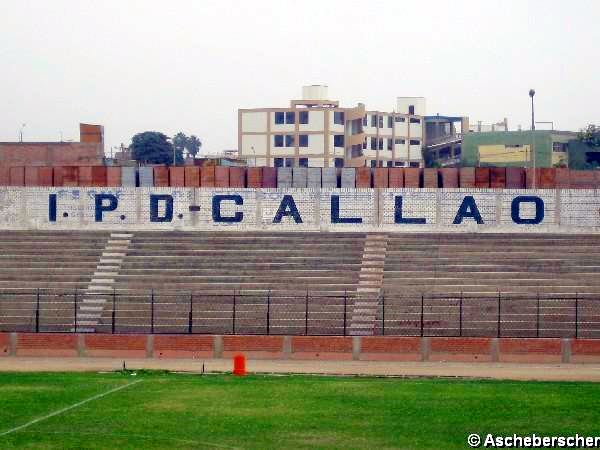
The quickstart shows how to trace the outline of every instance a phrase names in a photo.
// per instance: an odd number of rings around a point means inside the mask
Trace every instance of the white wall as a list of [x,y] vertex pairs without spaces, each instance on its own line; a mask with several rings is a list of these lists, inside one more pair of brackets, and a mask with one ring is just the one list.
[[324,154],[325,148],[324,141],[324,134],[309,134],[308,137],[308,147],[300,147],[299,150],[301,154]]
[[328,85],[308,85],[302,87],[302,100],[328,100]]
[[[247,156],[260,155],[266,155],[267,149],[267,134],[260,134],[258,135],[242,135],[242,142],[241,155]],[[254,151],[253,153],[252,147],[254,147]]]
[[[364,189],[342,190],[285,189],[271,190],[239,189],[143,188],[103,188],[101,192],[114,195],[118,198],[117,210],[104,212],[102,223],[95,220],[95,198],[98,188],[6,188],[0,188],[0,229],[60,229],[79,230],[84,229],[139,230],[182,229],[196,230],[225,229],[241,231],[248,230],[309,230],[345,229],[353,231],[376,230],[396,231],[471,232],[559,232],[563,233],[586,232],[600,233],[600,194],[594,190],[551,190],[437,189]],[[544,218],[537,224],[516,224],[511,215],[514,199],[523,196],[535,196],[543,201]],[[243,206],[224,201],[222,208],[228,217],[237,211],[244,212],[243,222],[237,223],[214,222],[212,218],[212,197],[218,194],[237,194],[243,198]],[[173,199],[173,219],[169,222],[150,222],[150,194],[172,195]],[[304,222],[298,225],[288,217],[280,224],[273,224],[273,218],[285,194],[292,195]],[[473,197],[484,222],[478,225],[473,218],[465,218],[461,224],[452,224],[459,208],[467,195]],[[340,217],[360,217],[364,221],[360,224],[331,224],[331,195],[340,195]],[[394,219],[395,196],[403,196],[403,217],[425,218],[427,223],[420,225],[395,224]],[[526,200],[518,211],[523,220],[535,217],[532,201]],[[49,221],[49,194],[57,194],[57,207],[56,222]],[[189,211],[189,205],[200,205],[200,211],[194,214]]]
[[413,161],[417,161],[422,159],[422,149],[420,145],[419,146],[415,145],[410,145],[410,160]]
[[[325,123],[324,120],[324,111],[309,111],[309,124],[299,124],[299,131],[323,131]],[[297,110],[296,114],[298,114],[302,110]]]
[[395,144],[395,154],[397,159],[407,159],[408,157],[408,143],[403,144],[405,145],[399,144]]
[[395,122],[394,125],[395,129],[394,131],[396,136],[399,137],[404,137],[408,136],[408,117],[405,122]]
[[414,105],[415,109],[414,114],[423,116],[426,115],[426,102],[424,97],[397,97],[397,112],[404,114],[409,114],[409,105]]
[[423,128],[422,127],[422,121],[421,124],[410,123],[410,134],[411,138],[415,138],[422,139]]
[[242,132],[266,132],[267,128],[268,112],[242,112]]
[[324,167],[324,158],[310,158],[309,157],[308,162],[309,167]]

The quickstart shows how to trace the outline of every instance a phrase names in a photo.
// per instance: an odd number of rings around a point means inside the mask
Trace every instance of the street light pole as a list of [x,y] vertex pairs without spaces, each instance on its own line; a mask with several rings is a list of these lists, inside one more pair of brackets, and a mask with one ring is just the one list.
[[529,95],[531,99],[531,127],[532,135],[531,146],[531,150],[533,170],[533,178],[532,185],[533,189],[536,189],[536,163],[535,140],[535,127],[534,104],[534,98],[535,92],[534,88],[529,90]]
[[23,123],[20,129],[20,141],[22,144],[23,140],[23,129],[25,128],[26,124],[27,123]]

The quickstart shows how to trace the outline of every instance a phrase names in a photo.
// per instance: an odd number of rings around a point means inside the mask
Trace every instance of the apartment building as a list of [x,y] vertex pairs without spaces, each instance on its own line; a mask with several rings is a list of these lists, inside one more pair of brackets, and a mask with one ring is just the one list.
[[289,108],[273,108],[239,109],[238,114],[238,145],[240,157],[246,159],[250,165],[262,166],[287,167],[301,166],[306,167],[389,167],[422,166],[422,148],[424,138],[423,117],[425,113],[425,99],[418,97],[403,97],[397,99],[398,112],[367,111],[363,104],[348,108],[340,107],[338,101],[328,100],[328,86],[321,85],[303,86],[301,100],[291,100]]

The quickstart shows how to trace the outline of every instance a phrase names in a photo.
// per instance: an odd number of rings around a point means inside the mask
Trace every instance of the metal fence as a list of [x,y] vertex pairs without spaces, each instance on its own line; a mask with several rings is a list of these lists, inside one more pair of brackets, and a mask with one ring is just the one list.
[[8,292],[0,290],[0,331],[41,332],[148,333],[199,334],[322,335],[342,335],[365,334],[400,336],[542,337],[600,338],[600,295],[567,294],[557,296],[504,294],[490,295],[457,294],[437,295],[404,295],[385,293],[374,299],[360,298],[355,292],[338,295],[310,292],[285,295],[271,292],[192,292],[115,290],[100,294],[83,291],[20,290]]

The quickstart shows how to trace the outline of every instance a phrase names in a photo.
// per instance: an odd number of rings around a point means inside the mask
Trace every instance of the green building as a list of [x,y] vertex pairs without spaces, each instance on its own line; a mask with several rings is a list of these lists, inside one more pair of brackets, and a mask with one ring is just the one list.
[[536,167],[544,167],[569,166],[569,141],[577,139],[577,133],[561,131],[538,130],[534,131],[482,132],[464,133],[462,143],[461,166],[466,167],[488,166],[505,167],[532,167],[532,147],[535,152]]

